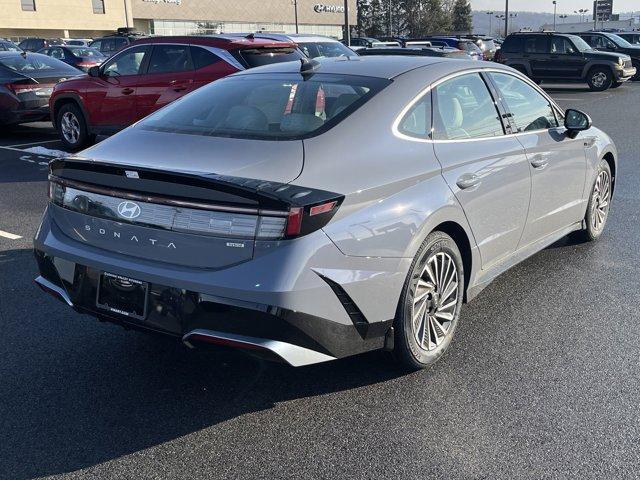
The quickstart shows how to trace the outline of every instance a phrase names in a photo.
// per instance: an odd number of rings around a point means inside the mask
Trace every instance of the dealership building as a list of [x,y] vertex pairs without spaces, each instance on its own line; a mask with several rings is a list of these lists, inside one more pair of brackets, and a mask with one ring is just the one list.
[[[0,0],[0,37],[20,40],[28,37],[61,38],[93,38],[110,33],[121,27],[132,27],[143,33],[157,35],[178,35],[262,31],[294,33],[296,29],[296,13],[299,32],[342,37],[342,26],[344,22],[344,0],[233,0]],[[350,24],[356,25],[356,0],[348,0]]]

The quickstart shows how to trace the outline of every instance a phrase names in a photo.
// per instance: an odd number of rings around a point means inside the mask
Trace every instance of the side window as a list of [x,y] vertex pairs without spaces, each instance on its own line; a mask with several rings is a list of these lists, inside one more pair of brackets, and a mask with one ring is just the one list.
[[444,82],[436,87],[433,94],[434,108],[434,140],[454,140],[490,137],[504,135],[504,130],[497,109],[486,85],[478,73],[462,75]]
[[102,73],[107,76],[122,76],[139,74],[145,55],[148,50],[147,46],[136,46],[122,52],[106,63]]
[[50,56],[57,59],[62,60],[66,57],[65,56],[63,50],[60,48],[53,48],[51,49],[50,50]]
[[117,51],[124,47],[128,44],[127,40],[124,38],[118,37],[116,37],[112,39],[113,43],[113,51]]
[[523,49],[523,36],[514,35],[507,38],[502,46],[502,50],[506,53],[520,53]]
[[192,46],[191,49],[191,53],[192,61],[196,70],[213,64],[221,60],[218,56],[208,50],[204,48]]
[[526,53],[548,53],[547,43],[548,37],[545,35],[537,35],[530,37],[526,38],[525,42],[524,51]]
[[522,132],[554,128],[559,125],[552,107],[548,100],[530,85],[516,77],[508,74],[490,72],[489,75],[497,86],[502,100],[512,115],[512,121],[515,125],[517,132]]
[[188,45],[155,45],[152,52],[147,73],[152,74],[189,71],[194,69],[190,57]]
[[571,42],[567,38],[561,37],[553,37],[551,41],[550,50],[551,54],[574,54],[576,50]]
[[403,134],[412,137],[426,139],[428,136],[431,129],[431,97],[430,93],[427,93],[417,102],[413,106],[404,116],[398,125],[398,131]]
[[100,40],[99,40],[92,42],[90,45],[91,48],[94,48],[98,50],[102,50],[102,41]]
[[102,49],[104,53],[110,54],[114,52],[115,50],[115,43],[113,39],[103,39],[102,42]]

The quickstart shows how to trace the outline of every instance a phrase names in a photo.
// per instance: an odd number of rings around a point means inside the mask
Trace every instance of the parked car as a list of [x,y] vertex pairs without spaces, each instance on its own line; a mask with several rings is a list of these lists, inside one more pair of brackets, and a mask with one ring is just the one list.
[[89,43],[89,47],[99,50],[104,55],[108,57],[138,40],[146,38],[142,33],[117,33],[103,37],[95,39]]
[[[369,37],[350,37],[350,43],[349,47],[355,50],[362,48],[367,48],[371,47],[375,44],[379,44],[382,42],[377,39]],[[346,45],[346,41],[347,40],[343,39],[339,41]]]
[[62,79],[73,77],[79,74],[78,70],[58,60],[40,54],[9,51],[0,51],[0,125],[7,125],[46,120],[49,116],[49,99],[54,85]]
[[357,52],[359,56],[382,55],[424,56],[452,58],[455,59],[469,60],[471,56],[460,50],[447,47],[413,47],[409,46],[404,48],[394,47],[387,47],[362,49]]
[[564,111],[543,91],[515,70],[499,65],[478,70],[477,62],[420,57],[370,57],[355,60],[327,59],[281,63],[239,73],[210,84],[72,158],[56,160],[50,164],[50,201],[33,242],[40,273],[37,284],[76,310],[104,320],[171,335],[192,347],[222,344],[301,366],[386,347],[409,369],[425,368],[439,359],[452,340],[464,301],[468,301],[500,273],[573,231],[590,241],[599,238],[605,227],[617,178],[617,152],[611,138],[593,126],[588,116],[576,110]]
[[640,80],[640,45],[633,45],[623,38],[616,34],[605,32],[587,32],[577,34],[593,48],[597,50],[621,53],[631,57],[633,67],[636,68],[636,73],[631,79],[635,81]]
[[116,132],[190,92],[212,81],[245,69],[267,64],[304,58],[293,43],[251,37],[223,36],[155,37],[139,40],[108,59],[99,67],[91,67],[89,75],[63,82],[55,86],[50,102],[52,121],[67,149],[77,150],[94,142],[96,134],[108,135]]
[[485,36],[481,35],[471,35],[467,37],[474,41],[479,48],[482,52],[485,60],[493,60],[496,52],[498,48],[492,37]]
[[640,45],[640,31],[635,31],[633,32],[623,32],[617,33],[617,35],[633,45]]
[[14,43],[8,40],[2,39],[0,39],[0,51],[2,51],[21,52],[23,50]]
[[56,38],[49,39],[39,38],[29,38],[20,42],[18,45],[20,49],[25,51],[32,52],[36,52],[44,48],[55,45],[63,45],[64,42],[60,39]]
[[459,49],[466,53],[474,60],[484,60],[484,55],[480,48],[476,44],[475,42],[469,39],[453,37],[437,37],[430,37],[429,40],[433,46],[442,46]]
[[62,46],[48,47],[37,52],[62,61],[82,71],[87,72],[92,67],[101,65],[106,58],[99,50],[87,47],[73,46]]
[[309,58],[332,57],[346,57],[356,55],[354,51],[337,40],[331,37],[318,35],[304,34],[289,34],[255,33],[256,37],[285,42],[291,42],[296,44],[303,54]]
[[496,61],[512,67],[524,73],[537,82],[543,81],[586,82],[593,91],[600,91],[619,86],[636,75],[637,71],[628,55],[593,50],[584,40],[576,34],[546,33],[515,33],[508,36],[496,56]]
[[77,46],[88,47],[89,45],[92,41],[92,39],[65,39],[64,41],[65,45]]

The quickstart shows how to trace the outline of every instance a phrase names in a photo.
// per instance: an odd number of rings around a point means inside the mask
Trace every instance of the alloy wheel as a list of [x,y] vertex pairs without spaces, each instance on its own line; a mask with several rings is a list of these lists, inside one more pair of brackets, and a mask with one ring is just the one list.
[[80,124],[76,116],[73,112],[68,111],[63,114],[61,121],[61,126],[62,134],[67,142],[71,144],[75,144],[78,142],[80,135]]
[[412,309],[412,331],[416,341],[421,348],[428,351],[435,351],[453,331],[452,324],[455,317],[458,303],[458,271],[452,257],[444,252],[438,252],[429,257],[418,280],[415,290]]
[[607,75],[603,72],[599,71],[592,76],[592,84],[597,88],[602,88],[605,84],[607,79]]
[[601,171],[598,176],[594,188],[592,202],[591,222],[594,230],[599,231],[603,228],[607,218],[609,210],[611,195],[611,177],[607,171]]

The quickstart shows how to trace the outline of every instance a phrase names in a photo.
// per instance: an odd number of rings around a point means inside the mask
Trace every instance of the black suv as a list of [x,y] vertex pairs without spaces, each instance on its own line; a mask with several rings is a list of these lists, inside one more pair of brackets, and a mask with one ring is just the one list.
[[596,51],[577,35],[541,32],[543,33],[516,33],[508,36],[496,56],[496,60],[524,73],[538,83],[544,80],[567,82],[586,82],[593,91],[602,91],[612,87],[617,87],[634,76],[636,71],[629,56],[614,52]]
[[32,52],[36,52],[41,49],[56,45],[62,45],[65,43],[60,39],[55,39],[33,38],[27,38],[19,43],[18,47],[24,51]]
[[640,45],[633,45],[628,41],[617,34],[605,32],[587,32],[577,34],[584,39],[593,49],[620,53],[631,56],[633,66],[636,68],[636,74],[633,78],[634,81],[640,80]]
[[134,32],[128,32],[127,29],[118,29],[117,33],[93,40],[89,45],[89,47],[97,49],[104,55],[108,57],[137,40],[142,38],[146,38],[145,34]]

